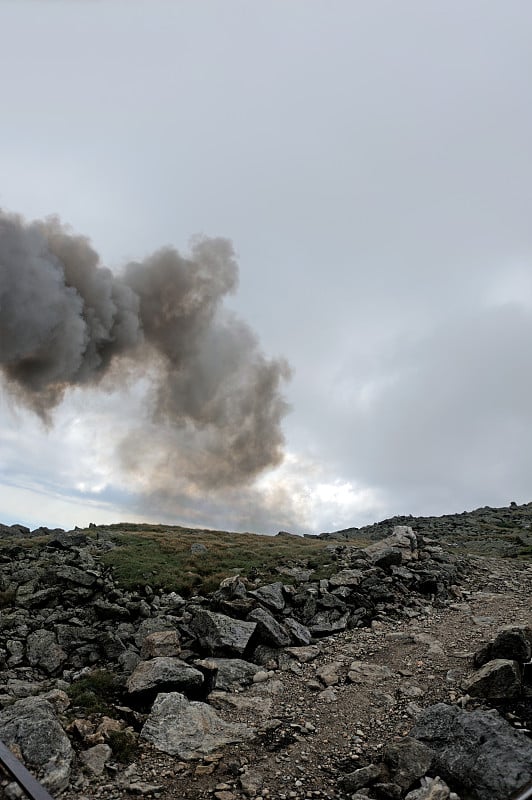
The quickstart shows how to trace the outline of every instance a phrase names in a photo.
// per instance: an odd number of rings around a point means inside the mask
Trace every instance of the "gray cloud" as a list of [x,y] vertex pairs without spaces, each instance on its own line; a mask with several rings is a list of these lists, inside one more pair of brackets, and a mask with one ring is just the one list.
[[472,308],[468,314],[456,314],[374,359],[371,370],[343,379],[343,408],[337,408],[337,417],[342,429],[342,438],[336,438],[332,449],[343,468],[383,494],[389,508],[406,513],[416,508],[426,513],[442,513],[447,507],[458,510],[476,505],[506,503],[513,499],[526,500],[530,493],[529,478],[532,467],[532,431],[529,399],[532,391],[532,308],[518,303]]
[[[71,332],[60,358],[42,362],[30,400],[44,411],[61,396],[63,379],[76,382],[54,412],[55,434],[33,427],[17,473],[45,474],[54,446],[61,452],[57,486],[72,480],[91,491],[132,491],[125,506],[158,518],[161,512],[212,526],[240,518],[247,528],[251,516],[288,528],[285,515],[312,529],[353,524],[398,512],[443,512],[489,503],[530,498],[532,412],[527,412],[532,260],[532,107],[530,100],[532,6],[523,0],[467,0],[355,3],[348,1],[292,3],[272,0],[250,15],[245,0],[180,4],[163,0],[80,3],[4,3],[0,59],[5,74],[0,149],[1,204],[39,218],[55,208],[79,230],[92,232],[102,262],[114,268],[155,250],[161,242],[185,241],[192,231],[228,232],[237,244],[242,271],[238,294],[231,294],[231,269],[200,289],[204,310],[191,318],[184,309],[161,330],[149,307],[159,302],[167,256],[150,257],[154,283],[147,287],[142,262],[108,284],[99,272],[100,313],[79,323],[82,294],[65,292],[59,280],[42,321],[42,336],[59,335],[68,318]],[[253,333],[228,310],[250,321],[268,353],[285,353],[296,372],[285,392],[295,411],[285,421],[286,457],[274,476],[264,473],[250,494],[220,490],[226,478],[277,458],[283,399],[274,387],[281,374],[261,353]],[[10,434],[16,447],[29,425],[5,413],[0,419],[2,474],[11,476],[14,454],[3,445]],[[123,335],[140,341],[125,352],[114,352],[120,317]],[[40,281],[24,295],[28,310],[38,300]],[[126,314],[130,301],[137,303],[140,323]],[[87,391],[89,386],[118,389],[115,395]],[[264,393],[273,399],[259,410],[258,397]],[[241,392],[246,374],[255,389]],[[34,334],[24,329],[16,347]],[[218,436],[217,417],[228,438]],[[116,297],[118,282],[127,296]],[[80,449],[87,459],[79,470]]]
[[290,376],[286,361],[266,359],[254,334],[244,322],[222,308],[223,298],[237,287],[238,271],[231,244],[226,239],[196,239],[187,259],[171,248],[162,249],[143,261],[128,264],[120,277],[101,265],[99,257],[86,238],[72,234],[55,219],[31,223],[5,213],[0,216],[0,364],[9,390],[46,420],[69,388],[101,384],[117,386],[124,378],[148,373],[152,383],[149,419],[132,424],[136,432],[122,440],[120,451],[127,469],[141,469],[148,450],[155,465],[152,482],[170,492],[177,470],[194,485],[206,487],[234,486],[251,481],[262,469],[280,463],[284,441],[280,423],[288,408],[281,394],[281,383]]

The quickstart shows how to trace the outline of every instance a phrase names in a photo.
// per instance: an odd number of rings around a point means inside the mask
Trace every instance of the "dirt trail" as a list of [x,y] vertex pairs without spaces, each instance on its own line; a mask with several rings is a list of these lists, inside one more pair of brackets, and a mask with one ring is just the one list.
[[[471,656],[481,643],[491,638],[501,625],[518,622],[532,624],[532,564],[500,559],[475,558],[456,600],[443,608],[426,607],[415,617],[398,620],[384,618],[374,622],[371,628],[347,631],[319,642],[316,658],[305,663],[295,658],[285,658],[284,668],[273,670],[266,680],[235,694],[215,693],[211,700],[224,718],[248,723],[259,729],[258,737],[248,744],[230,746],[201,762],[183,763],[162,754],[143,743],[138,763],[110,781],[108,777],[89,789],[80,785],[77,792],[70,791],[65,797],[114,799],[143,794],[167,800],[215,797],[219,800],[239,798],[338,798],[337,776],[375,759],[386,742],[407,734],[421,708],[439,701],[462,702],[461,680],[472,671]],[[513,724],[524,726],[528,721],[517,713]],[[363,664],[351,669],[352,662]]]

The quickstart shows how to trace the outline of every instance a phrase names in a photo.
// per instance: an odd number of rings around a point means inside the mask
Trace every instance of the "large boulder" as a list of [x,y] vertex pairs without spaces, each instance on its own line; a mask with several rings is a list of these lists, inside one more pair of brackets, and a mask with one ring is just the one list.
[[279,582],[274,583],[261,586],[257,589],[249,592],[250,595],[269,608],[273,609],[275,611],[282,611],[285,606],[285,599],[283,593],[283,584]]
[[342,614],[335,610],[331,612],[327,611],[321,611],[315,614],[309,622],[308,627],[312,635],[317,637],[330,635],[346,629],[350,616],[349,612]]
[[432,763],[433,753],[431,749],[417,740],[410,737],[405,737],[399,741],[388,744],[383,752],[383,758],[393,777],[394,782],[404,790],[408,790],[416,781],[427,773]]
[[251,684],[254,676],[257,672],[261,671],[261,667],[250,662],[240,659],[218,658],[213,658],[212,661],[217,668],[216,683],[216,689],[223,690]]
[[503,659],[496,659],[487,663],[461,684],[463,688],[472,696],[493,699],[502,699],[519,697],[522,691],[520,665],[515,661]]
[[364,548],[365,553],[370,556],[372,561],[378,558],[378,555],[390,550],[399,551],[401,557],[400,560],[403,563],[418,559],[418,546],[416,534],[410,526],[396,526],[391,535]]
[[126,685],[127,691],[132,695],[156,694],[161,692],[176,691],[192,694],[196,693],[200,690],[203,683],[203,674],[180,659],[171,657],[157,657],[152,659],[138,663],[133,672],[128,679]]
[[196,759],[214,752],[223,745],[237,743],[253,737],[255,731],[243,724],[226,722],[207,704],[199,702],[190,702],[180,693],[174,692],[160,695],[156,699],[151,712],[141,731],[141,737],[152,743],[158,750],[185,760]]
[[52,704],[43,698],[29,697],[17,701],[0,712],[0,739],[8,746],[14,746],[20,750],[24,764],[51,793],[63,791],[68,785],[73,757],[73,749],[67,736],[55,716]]
[[176,630],[161,630],[149,634],[143,639],[141,650],[141,658],[146,659],[161,657],[177,657],[181,650],[178,636]]
[[280,624],[277,621],[270,612],[263,608],[256,608],[248,615],[248,619],[257,625],[257,633],[261,641],[267,644],[277,648],[288,646],[291,644],[291,638],[286,629]]
[[77,586],[86,587],[91,587],[95,584],[99,577],[98,573],[95,570],[83,569],[66,564],[60,566],[55,569],[54,574],[53,581],[58,583],[63,582]]
[[251,622],[234,619],[225,615],[209,611],[205,609],[198,609],[194,614],[190,624],[190,628],[197,638],[201,646],[207,650],[211,655],[242,655],[246,649],[249,641],[256,628],[256,622]]
[[532,741],[512,728],[501,716],[493,712],[476,711],[468,712],[453,706],[440,703],[426,709],[419,717],[409,735],[431,748],[434,755],[432,767],[433,774],[439,775],[460,794],[464,794],[472,800],[507,800],[513,793],[527,785],[532,779]]
[[28,636],[26,643],[26,655],[31,665],[39,668],[50,674],[56,674],[67,658],[67,654],[57,643],[54,633],[48,630],[40,629]]
[[480,667],[492,660],[499,659],[504,659],[516,661],[523,663],[530,661],[532,657],[532,628],[522,625],[507,625],[499,630],[494,640],[488,643],[475,653],[474,660],[475,666]]
[[287,617],[284,621],[284,625],[291,637],[292,642],[296,645],[301,646],[308,646],[311,641],[311,634],[308,628],[296,620],[292,617]]

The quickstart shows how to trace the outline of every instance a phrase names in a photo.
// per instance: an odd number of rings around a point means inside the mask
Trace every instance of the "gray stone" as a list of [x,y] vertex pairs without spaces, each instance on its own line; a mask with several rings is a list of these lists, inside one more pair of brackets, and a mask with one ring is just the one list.
[[54,688],[40,695],[41,698],[47,700],[52,706],[54,713],[61,714],[70,706],[70,699],[66,693],[66,692],[58,688]]
[[284,654],[285,651],[277,648],[259,644],[254,650],[252,654],[252,658],[253,662],[269,669],[276,669],[280,664],[280,659]]
[[445,652],[441,643],[441,642],[429,634],[423,632],[419,633],[412,633],[412,640],[416,643],[421,643],[428,646],[428,655],[438,657],[445,656]]
[[311,634],[308,628],[290,616],[284,620],[284,625],[290,635],[292,641],[295,645],[304,646],[308,646],[311,641]]
[[28,636],[26,643],[26,653],[28,660],[32,666],[36,666],[51,674],[55,674],[67,658],[67,654],[58,645],[53,632],[48,630],[38,630]]
[[141,659],[138,653],[132,649],[128,649],[119,656],[118,661],[119,666],[120,666],[125,674],[130,675],[134,670],[140,661]]
[[54,570],[54,581],[60,580],[56,582],[64,581],[79,586],[86,587],[90,587],[94,585],[98,578],[98,573],[90,570],[79,569],[79,568],[68,565],[62,565]]
[[532,781],[532,742],[521,733],[516,731],[497,713],[480,711],[469,712],[440,703],[425,709],[409,734],[433,750],[434,756],[432,770],[457,789],[458,793],[464,792],[474,800],[507,800],[512,794]]
[[248,619],[257,625],[257,634],[263,642],[274,647],[282,647],[289,646],[291,642],[290,637],[285,628],[279,624],[272,614],[265,609],[261,608],[256,608],[248,615]]
[[254,714],[258,718],[263,722],[270,714],[273,703],[272,697],[260,695],[252,695],[248,693],[235,694],[222,691],[215,691],[209,697],[209,704],[220,710],[227,710]]
[[112,753],[111,747],[106,744],[98,744],[80,753],[80,758],[86,770],[93,775],[98,776],[102,774],[108,761],[110,760]]
[[[330,593],[325,591],[321,593],[321,595],[318,601],[318,607],[321,609],[337,609],[341,612],[345,612],[346,608],[346,603],[339,597],[335,594]],[[347,586],[342,588],[348,588]]]
[[472,696],[493,699],[501,699],[517,697],[521,694],[522,689],[520,668],[518,662],[502,659],[496,659],[487,663],[462,683],[462,688]]
[[308,582],[310,579],[313,570],[303,569],[299,567],[288,567],[280,566],[277,570],[280,574],[285,575],[293,579],[297,583]]
[[312,617],[309,623],[309,629],[313,636],[324,636],[345,630],[349,619],[349,611],[340,616],[336,611],[330,612],[324,611],[320,611]]
[[190,625],[191,629],[198,639],[201,646],[208,650],[209,654],[228,654],[243,655],[250,639],[256,628],[256,622],[248,622],[231,618],[225,615],[216,613],[203,609],[198,609],[194,614]]
[[59,587],[53,587],[37,590],[36,591],[31,584],[19,587],[16,593],[16,605],[28,608],[40,608],[52,603],[55,599],[59,597],[61,591]]
[[158,750],[185,760],[195,759],[209,754],[226,744],[236,743],[253,738],[255,731],[243,724],[225,722],[206,704],[198,702],[190,702],[181,694],[172,691],[172,693],[159,695],[156,699],[151,712],[141,731],[141,737],[152,743]]
[[494,659],[505,659],[524,663],[529,661],[532,657],[532,630],[529,626],[508,625],[499,630],[494,640],[486,645],[475,653],[474,660],[475,666],[479,667]]
[[166,630],[162,631],[157,631],[147,635],[143,641],[141,649],[141,658],[148,659],[159,657],[177,657],[180,652],[180,646],[178,636],[176,630]]
[[331,587],[350,586],[358,586],[364,574],[360,570],[352,569],[343,569],[333,575],[329,580]]
[[132,695],[146,693],[156,693],[172,691],[178,691],[188,693],[193,693],[199,690],[203,683],[203,674],[198,670],[190,666],[179,658],[157,657],[150,660],[139,662],[126,684],[127,691]]
[[151,784],[144,781],[136,780],[127,784],[126,789],[129,794],[143,796],[155,795],[160,796],[160,793],[163,788],[162,784]]
[[333,688],[330,686],[317,694],[319,699],[329,703],[337,701],[337,694]]
[[42,783],[51,792],[59,792],[67,788],[73,757],[73,750],[69,740],[55,716],[52,705],[46,700],[36,697],[27,697],[0,711],[0,738],[7,746],[17,746],[22,753],[24,764]]
[[247,591],[246,586],[240,576],[239,574],[234,576],[231,576],[224,579],[220,582],[217,594],[232,600],[238,599],[242,600],[247,597]]
[[283,593],[283,585],[280,581],[274,583],[261,586],[255,590],[249,592],[249,595],[253,597],[263,604],[275,611],[282,611],[285,606],[285,599]]
[[126,608],[116,603],[110,602],[103,599],[97,599],[92,605],[97,617],[106,620],[129,620],[131,617],[130,611]]
[[61,648],[68,650],[77,648],[82,644],[94,640],[97,635],[96,631],[86,626],[78,625],[69,625],[60,623],[55,626],[55,631],[58,643]]
[[17,666],[23,663],[24,657],[24,644],[18,640],[8,639],[6,643],[7,652],[9,655],[7,660],[8,666]]
[[136,646],[141,648],[146,637],[155,632],[170,631],[176,631],[176,626],[175,619],[169,616],[163,615],[158,616],[143,620],[138,626],[135,632],[134,638]]
[[317,658],[321,652],[318,646],[314,645],[309,646],[293,647],[286,648],[285,652],[295,658],[302,663],[307,663]]
[[364,550],[373,560],[378,554],[390,549],[398,549],[401,554],[401,559],[402,563],[418,559],[418,550],[417,537],[410,526],[396,526],[391,535],[368,546]]
[[192,543],[190,549],[191,554],[196,555],[203,555],[207,553],[208,549],[204,544],[200,543]]
[[182,609],[186,604],[185,599],[175,592],[171,592],[168,594],[163,596],[161,601],[164,606],[170,611],[178,611]]
[[342,665],[340,662],[331,662],[324,665],[317,670],[316,675],[326,687],[337,685],[340,680],[338,672]]
[[218,669],[216,680],[216,688],[219,690],[227,690],[232,687],[239,686],[248,685],[252,683],[254,675],[259,672],[261,668],[257,665],[240,659],[235,659],[213,658],[212,660]]
[[407,794],[405,800],[450,800],[454,797],[454,800],[460,800],[454,793],[452,793],[446,783],[440,777],[423,779],[421,788],[412,791]]
[[417,740],[410,737],[406,737],[398,742],[392,742],[385,747],[383,758],[393,777],[394,782],[400,785],[403,790],[409,790],[415,782],[429,771],[433,758],[433,753],[431,749]]
[[345,775],[340,779],[339,783],[343,791],[347,793],[357,792],[357,790],[370,785],[380,778],[382,774],[382,770],[380,766],[374,764],[370,764]]
[[247,770],[242,773],[239,780],[240,786],[245,796],[252,798],[258,795],[263,784],[263,779],[261,775],[256,772],[251,772]]
[[88,536],[82,533],[74,531],[66,532],[60,529],[55,529],[54,535],[48,543],[48,547],[59,549],[68,549],[80,547],[90,544],[91,540]]
[[17,679],[8,679],[7,684],[7,691],[16,698],[23,698],[37,694],[41,691],[43,687],[41,683],[36,681],[29,681]]

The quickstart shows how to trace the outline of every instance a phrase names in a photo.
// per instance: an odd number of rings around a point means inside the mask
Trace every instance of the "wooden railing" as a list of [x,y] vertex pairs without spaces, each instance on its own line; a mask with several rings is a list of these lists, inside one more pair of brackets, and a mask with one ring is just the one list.
[[0,763],[10,775],[19,785],[32,800],[54,800],[47,791],[20,762],[4,743],[0,739]]

